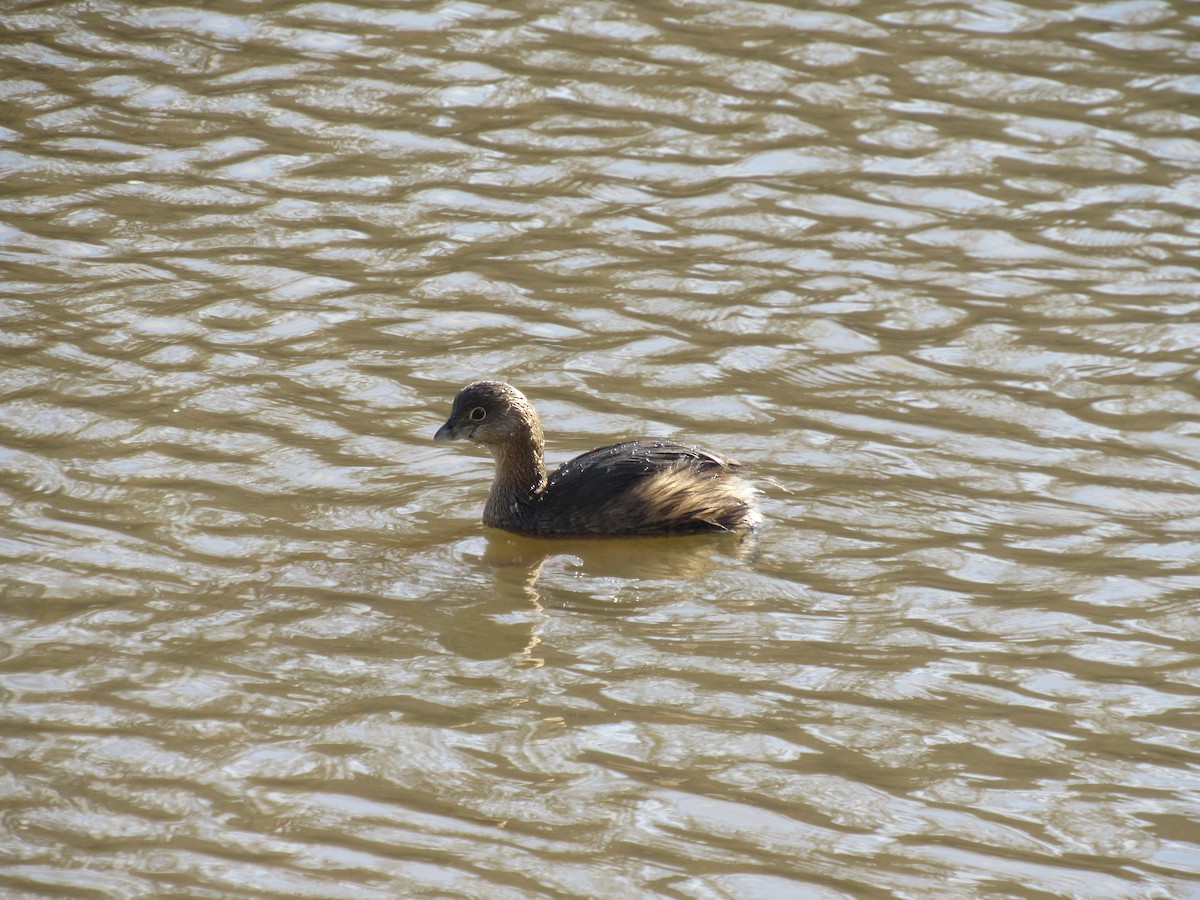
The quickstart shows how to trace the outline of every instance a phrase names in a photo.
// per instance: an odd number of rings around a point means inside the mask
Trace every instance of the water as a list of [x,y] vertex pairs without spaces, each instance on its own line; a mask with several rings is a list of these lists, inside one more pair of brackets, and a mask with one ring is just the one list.
[[[13,897],[1025,897],[1168,898],[1200,896],[1198,666],[1200,571],[1199,21],[1188,3],[537,4],[206,4],[206,8],[53,2],[10,4],[3,16],[0,227],[0,530],[1,890]],[[652,435],[697,442],[748,462],[770,481],[759,539],[530,542],[479,525],[491,463],[472,447],[431,442],[458,386],[481,376],[512,380],[544,417],[552,462],[621,437]]]

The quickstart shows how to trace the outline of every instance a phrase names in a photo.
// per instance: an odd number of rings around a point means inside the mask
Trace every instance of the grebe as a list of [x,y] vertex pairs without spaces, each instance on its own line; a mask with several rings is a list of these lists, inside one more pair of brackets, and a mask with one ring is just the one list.
[[435,441],[469,439],[487,448],[495,459],[495,476],[483,513],[484,525],[532,536],[662,535],[754,530],[762,519],[754,501],[759,491],[737,471],[744,467],[734,460],[709,451],[664,440],[635,440],[598,448],[571,459],[547,477],[543,456],[544,440],[540,420],[527,398],[517,389],[503,382],[477,381],[458,391],[448,420],[435,434]]

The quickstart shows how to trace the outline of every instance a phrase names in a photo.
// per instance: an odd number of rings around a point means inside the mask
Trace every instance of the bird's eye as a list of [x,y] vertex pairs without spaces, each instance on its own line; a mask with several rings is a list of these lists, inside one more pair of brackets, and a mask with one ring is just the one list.
[[486,415],[486,410],[482,407],[474,407],[469,414],[469,418],[474,421],[480,421],[484,419]]

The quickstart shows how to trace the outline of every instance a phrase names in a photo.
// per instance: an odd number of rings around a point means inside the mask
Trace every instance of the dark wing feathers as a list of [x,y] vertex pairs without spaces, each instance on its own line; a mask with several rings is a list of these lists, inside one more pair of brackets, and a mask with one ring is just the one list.
[[630,533],[649,533],[667,530],[725,530],[720,523],[697,517],[694,512],[676,522],[663,519],[666,510],[652,508],[644,502],[635,502],[636,488],[650,478],[672,470],[687,470],[697,486],[710,476],[728,474],[742,466],[737,462],[702,449],[660,440],[637,440],[599,448],[571,459],[550,475],[547,486],[532,512],[536,529],[582,533],[609,528],[593,529],[590,514],[606,512],[618,518]]
[[741,467],[739,463],[697,447],[691,447],[668,441],[654,440],[634,440],[591,450],[566,462],[550,475],[548,487],[569,489],[580,505],[586,505],[579,492],[595,491],[598,500],[626,490],[645,477],[679,463],[688,463],[699,472],[717,469]]

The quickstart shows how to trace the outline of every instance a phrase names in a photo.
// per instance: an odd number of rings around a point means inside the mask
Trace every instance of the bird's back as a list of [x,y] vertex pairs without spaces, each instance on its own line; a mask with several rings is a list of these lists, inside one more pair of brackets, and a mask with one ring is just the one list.
[[534,534],[583,535],[607,535],[683,534],[755,528],[760,518],[754,504],[755,487],[737,472],[743,467],[735,461],[699,448],[658,440],[637,440],[595,449],[566,462],[550,476],[540,496],[522,512],[519,530]]

